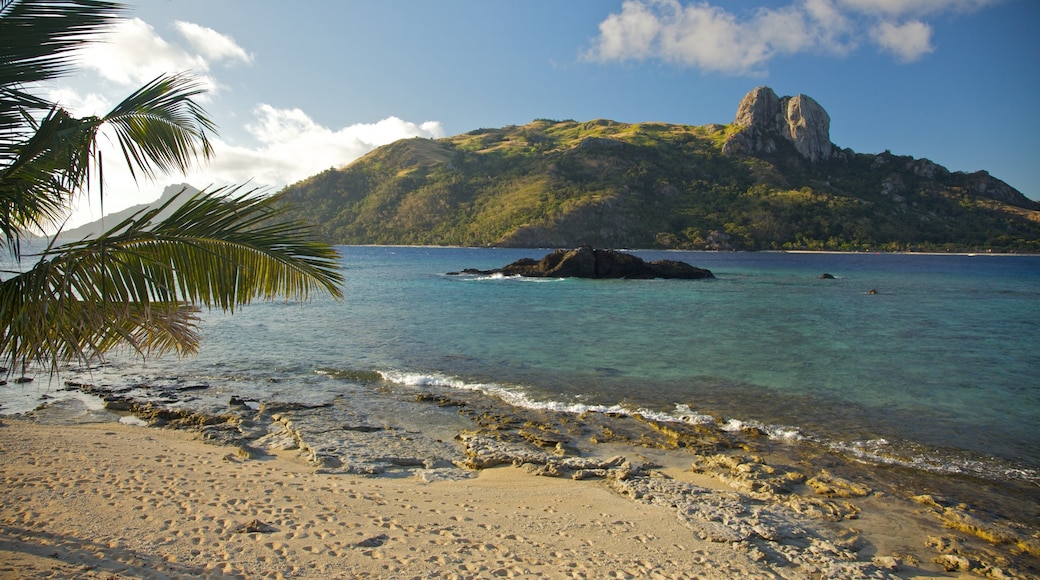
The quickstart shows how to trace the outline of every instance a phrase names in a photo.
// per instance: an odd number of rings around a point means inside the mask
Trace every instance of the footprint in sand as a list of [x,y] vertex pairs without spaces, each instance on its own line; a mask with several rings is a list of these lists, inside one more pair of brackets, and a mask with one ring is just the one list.
[[289,554],[288,546],[279,542],[269,542],[262,545],[280,556],[285,557]]

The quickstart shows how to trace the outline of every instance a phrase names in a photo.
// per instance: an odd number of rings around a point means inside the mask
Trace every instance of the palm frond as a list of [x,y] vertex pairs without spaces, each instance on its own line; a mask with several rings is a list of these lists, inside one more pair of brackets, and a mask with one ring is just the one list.
[[118,143],[129,168],[136,179],[138,171],[152,179],[157,173],[187,172],[199,157],[209,158],[213,151],[207,133],[216,133],[215,126],[206,113],[193,99],[205,90],[194,77],[186,73],[172,75],[162,75],[135,92],[102,118],[101,122],[115,130]]
[[[116,285],[140,291],[124,297],[133,300],[146,300],[153,296],[181,300],[230,311],[257,298],[267,299],[282,296],[292,299],[307,299],[312,292],[326,293],[341,299],[342,276],[337,252],[326,244],[314,241],[308,228],[297,222],[284,222],[277,219],[280,212],[275,206],[276,197],[264,196],[261,189],[230,186],[196,193],[165,219],[154,221],[166,206],[150,209],[117,225],[97,239],[59,247],[56,252],[84,251],[98,256],[103,245],[108,261],[142,277],[134,280],[126,279]],[[178,198],[174,196],[166,205],[175,203]]]
[[239,187],[222,188],[213,195],[198,194],[151,230],[161,244],[163,240],[190,237],[195,245],[209,256],[208,263],[191,264],[175,254],[167,254],[167,259],[178,268],[198,268],[200,273],[228,268],[228,259],[235,264],[234,284],[219,283],[219,277],[213,276],[203,285],[188,286],[188,278],[180,279],[184,295],[207,306],[233,310],[235,304],[246,304],[254,298],[272,299],[279,295],[305,300],[311,292],[319,291],[341,299],[340,286],[343,280],[337,252],[326,244],[315,241],[309,228],[298,222],[279,221],[280,211],[275,205],[278,196],[258,196],[261,190]]
[[198,345],[198,309],[190,305],[174,302],[130,303],[107,300],[79,299],[75,291],[84,288],[83,279],[90,276],[90,272],[71,272],[61,263],[42,262],[30,271],[0,283],[0,320],[5,321],[0,336],[0,358],[8,367],[36,363],[55,366],[61,362],[91,360],[117,346],[125,345],[144,355],[159,354],[174,351],[184,355],[196,352]]
[[258,191],[232,187],[197,193],[165,219],[154,222],[163,208],[150,209],[130,218],[98,237],[49,249],[32,270],[0,283],[0,323],[6,330],[0,336],[0,359],[11,364],[95,358],[121,342],[142,353],[174,351],[188,353],[198,348],[189,304],[231,311],[254,300],[281,296],[302,300],[317,291],[342,299],[339,257],[334,248],[311,240],[307,229],[298,223],[278,221],[273,197],[257,197]]
[[125,12],[126,8],[118,3],[101,0],[15,0],[5,2],[0,13],[0,205],[0,245],[10,248],[16,257],[20,254],[19,239],[26,229],[40,229],[66,218],[70,210],[72,196],[88,176],[94,141],[99,126],[97,118],[75,119],[55,105],[33,94],[39,83],[51,80],[69,72],[75,64],[74,51],[97,38]]
[[53,79],[67,73],[75,63],[71,53],[94,39],[125,13],[127,7],[115,2],[99,0],[17,0],[10,3],[0,15],[0,83],[0,87],[29,84]]
[[[121,344],[145,354],[169,352],[192,353],[198,348],[198,305],[231,311],[258,298],[306,299],[315,291],[342,298],[339,258],[333,247],[314,241],[305,226],[280,219],[272,198],[235,186],[195,195],[162,220],[162,207],[141,212],[98,237],[46,249],[32,268],[0,282],[0,363],[57,365],[62,361],[96,359]],[[0,4],[0,245],[9,245],[19,255],[18,239],[25,228],[41,227],[68,214],[73,195],[90,181],[92,168],[101,169],[98,141],[103,127],[110,127],[134,178],[190,169],[192,164],[211,155],[210,134],[215,134],[214,124],[194,99],[204,90],[189,74],[162,75],[138,90],[103,117],[79,119],[32,93],[30,85],[66,74],[73,63],[71,53],[120,16],[122,5],[100,0],[12,0]]]
[[53,79],[68,73],[74,65],[74,51],[92,40],[124,14],[126,7],[114,2],[95,0],[16,0],[6,4],[0,15],[0,143],[11,129],[21,127],[19,108],[47,110],[50,104],[23,90],[28,85]]
[[216,130],[203,109],[192,99],[204,90],[190,74],[162,75],[134,93],[102,118],[90,117],[77,120],[55,106],[39,123],[26,115],[26,123],[33,131],[25,141],[0,149],[0,231],[8,247],[18,254],[18,237],[25,228],[41,229],[67,217],[73,196],[89,178],[92,167],[100,172],[100,157],[97,140],[103,127],[111,127],[135,180],[140,172],[152,178],[158,173],[186,172],[199,157],[208,158],[213,151],[207,134]]
[[39,122],[32,122],[36,133],[14,150],[16,156],[5,165],[0,165],[0,230],[8,246],[18,255],[18,239],[26,228],[42,229],[67,217],[69,204],[74,190],[83,180],[89,164],[89,143],[96,130],[96,119],[77,119],[70,116],[62,109],[54,108]]

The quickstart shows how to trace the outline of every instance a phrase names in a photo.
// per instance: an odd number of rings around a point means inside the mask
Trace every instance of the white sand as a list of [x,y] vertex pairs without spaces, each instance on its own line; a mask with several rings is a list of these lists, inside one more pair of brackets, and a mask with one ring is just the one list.
[[[681,524],[669,507],[636,502],[611,491],[604,481],[578,481],[539,477],[511,467],[484,470],[473,480],[424,483],[417,480],[321,474],[292,456],[241,459],[231,449],[203,443],[190,433],[109,423],[74,426],[48,426],[4,418],[0,430],[0,578],[478,578],[513,577],[588,578],[776,578],[778,571],[737,544],[705,542]],[[236,528],[256,522],[265,530],[236,532]],[[781,571],[786,578],[809,577],[789,568]],[[938,573],[943,578],[970,576]]]
[[[394,577],[631,577],[635,576],[727,578],[767,574],[748,559],[725,546],[696,540],[668,510],[627,500],[598,483],[537,477],[513,468],[489,469],[473,480],[425,484],[414,480],[323,475],[291,458],[240,460],[226,449],[196,441],[192,434],[109,423],[69,427],[36,425],[6,418],[0,428],[3,485],[0,495],[0,578],[166,578],[170,577],[315,578]],[[236,527],[257,520],[273,528],[269,533],[234,532]]]

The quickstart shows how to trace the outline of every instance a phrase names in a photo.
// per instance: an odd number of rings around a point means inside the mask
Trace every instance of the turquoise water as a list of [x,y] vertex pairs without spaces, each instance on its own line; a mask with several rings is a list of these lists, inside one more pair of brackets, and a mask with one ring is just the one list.
[[[201,355],[196,358],[151,360],[145,366],[120,360],[95,374],[109,380],[140,381],[172,376],[219,385],[222,392],[305,401],[322,400],[343,393],[355,371],[378,371],[392,381],[445,389],[481,389],[516,403],[575,411],[591,408],[649,412],[696,421],[697,415],[764,425],[778,438],[807,438],[863,453],[891,448],[927,466],[953,469],[976,464],[984,474],[1036,480],[1040,462],[1040,256],[634,252],[645,259],[674,258],[714,271],[716,281],[543,280],[445,275],[466,268],[494,269],[522,257],[541,258],[545,250],[380,247],[341,247],[347,278],[344,302],[321,298],[305,304],[268,303],[250,306],[232,316],[207,314]],[[818,279],[826,271],[834,280]]]

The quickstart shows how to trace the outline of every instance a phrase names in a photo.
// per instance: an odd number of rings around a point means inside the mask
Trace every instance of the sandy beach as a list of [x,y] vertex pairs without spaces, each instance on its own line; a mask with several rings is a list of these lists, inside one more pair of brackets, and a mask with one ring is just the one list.
[[[599,481],[579,481],[536,476],[515,467],[486,468],[474,479],[425,483],[413,478],[378,478],[319,473],[292,455],[249,459],[228,448],[203,442],[190,432],[106,423],[69,426],[42,425],[6,418],[0,431],[0,453],[3,459],[2,515],[0,533],[0,576],[7,578],[162,578],[185,577],[295,578],[555,577],[620,578],[642,577],[683,578],[781,577],[761,556],[737,543],[700,539],[667,507],[630,500]],[[811,577],[792,568],[784,577]],[[927,570],[913,567],[910,576]]]
[[[926,506],[919,510],[875,496],[859,500],[857,518],[825,523],[758,502],[703,473],[665,468],[637,490],[621,479],[540,477],[525,467],[504,466],[482,469],[472,478],[426,482],[417,477],[376,477],[322,472],[293,450],[251,457],[237,448],[203,441],[196,432],[107,422],[70,425],[41,424],[20,418],[4,418],[0,427],[0,578],[483,578],[506,577],[589,578],[967,578],[999,573],[992,568],[957,569],[957,555],[944,561],[928,542],[961,542],[950,536],[928,539],[929,526],[942,533]],[[710,513],[688,506],[677,511],[671,485],[697,490],[693,505],[714,506]]]
[[108,423],[69,427],[36,425],[6,418],[0,431],[3,461],[2,526],[0,533],[0,575],[5,578],[161,578],[184,577],[298,578],[411,577],[725,577],[767,574],[751,560],[724,545],[694,540],[666,509],[629,501],[601,485],[534,476],[512,467],[485,470],[475,479],[424,484],[413,479],[371,478],[316,474],[313,469],[291,458],[241,459],[229,449],[200,442],[190,433]]

